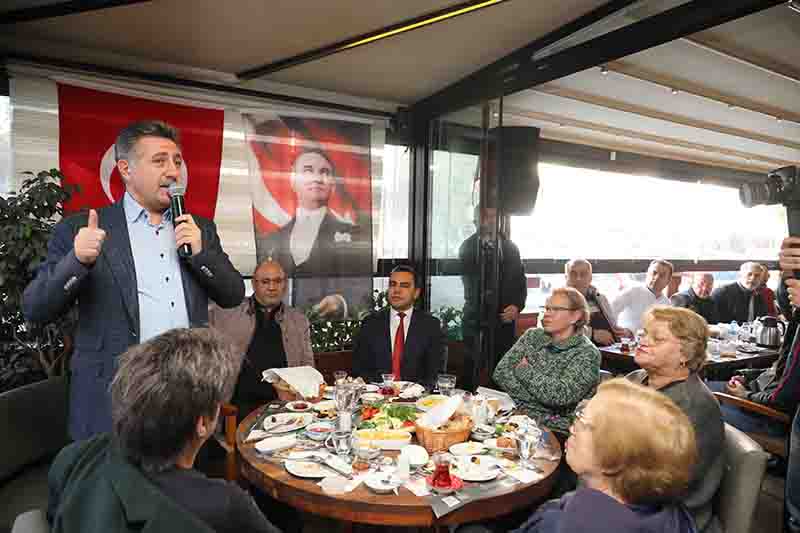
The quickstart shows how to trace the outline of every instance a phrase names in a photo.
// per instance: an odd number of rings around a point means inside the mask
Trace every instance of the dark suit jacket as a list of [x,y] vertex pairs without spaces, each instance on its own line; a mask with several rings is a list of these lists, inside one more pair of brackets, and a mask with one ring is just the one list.
[[133,532],[154,533],[159,532],[168,533],[186,531],[205,533],[214,533],[211,528],[163,494],[139,469],[130,464],[112,444],[108,435],[101,435],[90,440],[72,444],[61,451],[52,464],[48,478],[50,495],[47,515],[54,533],[122,533]]
[[[372,291],[372,241],[367,228],[343,222],[328,211],[322,221],[308,260],[297,266],[291,254],[290,241],[295,222],[294,218],[279,230],[258,239],[259,262],[270,256],[281,264],[289,277],[293,277],[292,296],[293,305],[303,308],[318,304],[323,297],[333,294],[341,294],[350,308],[366,303]],[[354,309],[349,309],[349,315],[355,316]]]
[[[110,399],[108,387],[116,370],[118,356],[139,341],[139,311],[135,268],[123,205],[121,201],[98,211],[100,227],[107,232],[102,251],[95,264],[88,268],[78,261],[73,250],[74,237],[87,223],[87,213],[72,216],[57,223],[49,243],[47,258],[39,267],[36,277],[25,290],[23,298],[23,312],[27,319],[36,322],[50,322],[68,311],[77,300],[79,313],[74,352],[71,363],[70,432],[73,439],[80,440],[111,429]],[[208,298],[223,307],[235,307],[244,297],[244,285],[241,277],[222,249],[213,222],[195,215],[195,220],[202,232],[203,249],[199,254],[181,262],[182,280],[190,324],[194,327],[206,327],[208,322]]]
[[[727,285],[714,289],[711,296],[717,307],[719,321],[723,323],[728,323],[734,320],[741,324],[748,321],[748,316],[750,292],[743,289],[738,282],[734,282]],[[758,292],[753,292],[752,297],[755,298],[754,305],[754,311],[755,319],[768,314],[766,303]]]
[[[404,352],[401,365],[401,380],[413,381],[429,386],[433,384],[438,373],[442,372],[443,354],[443,335],[439,320],[423,310],[415,309],[412,315],[404,346]],[[390,312],[388,307],[365,318],[355,342],[353,357],[353,375],[362,377],[366,380],[376,380],[384,373],[392,373],[392,343],[390,339]]]
[[[698,298],[691,287],[685,291],[673,295],[670,299],[672,306],[687,308],[704,317],[709,325],[713,325],[720,322],[716,303],[711,297],[704,299]],[[747,313],[747,308],[744,312]]]

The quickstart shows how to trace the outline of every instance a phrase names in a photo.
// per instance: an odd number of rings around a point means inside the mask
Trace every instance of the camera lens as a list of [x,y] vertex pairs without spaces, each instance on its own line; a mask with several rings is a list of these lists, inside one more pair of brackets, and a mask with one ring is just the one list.
[[767,203],[766,201],[769,195],[769,187],[764,183],[745,183],[740,186],[739,195],[741,203],[746,207],[750,207]]
[[740,186],[739,192],[740,200],[745,207],[752,207],[758,205],[768,205],[780,203],[784,202],[783,183],[779,175],[770,174],[765,182],[761,183],[745,183]]

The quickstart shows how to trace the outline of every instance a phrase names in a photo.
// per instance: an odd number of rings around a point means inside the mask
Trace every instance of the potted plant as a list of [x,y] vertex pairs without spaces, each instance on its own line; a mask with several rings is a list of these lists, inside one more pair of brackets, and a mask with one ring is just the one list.
[[46,258],[48,240],[58,217],[63,216],[63,204],[70,198],[73,188],[61,185],[63,176],[57,168],[35,174],[28,172],[18,192],[0,200],[0,284],[0,392],[48,377],[64,375],[67,367],[67,354],[71,347],[70,338],[64,336],[74,322],[74,315],[70,313],[55,323],[35,324],[26,322],[21,311],[23,290],[34,277],[37,266]]

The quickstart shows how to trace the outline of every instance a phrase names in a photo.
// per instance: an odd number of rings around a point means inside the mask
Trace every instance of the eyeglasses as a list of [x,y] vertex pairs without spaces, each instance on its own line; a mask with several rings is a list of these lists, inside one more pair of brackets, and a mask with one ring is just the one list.
[[[576,407],[574,413],[575,419],[573,423],[573,429],[582,431],[589,430],[593,427],[586,419],[585,410],[588,405],[589,401],[587,400],[581,400]],[[570,432],[575,433],[575,430]]]
[[574,311],[578,309],[576,308],[557,306],[544,306],[544,309],[546,313],[552,313],[560,311]]
[[257,279],[253,278],[253,283],[258,284],[263,286],[267,286],[271,285],[280,286],[285,282],[285,278],[269,278]]
[[652,346],[656,346],[664,344],[677,339],[665,338],[658,338],[654,337],[646,332],[641,332],[638,336],[640,342],[646,340],[645,344]]

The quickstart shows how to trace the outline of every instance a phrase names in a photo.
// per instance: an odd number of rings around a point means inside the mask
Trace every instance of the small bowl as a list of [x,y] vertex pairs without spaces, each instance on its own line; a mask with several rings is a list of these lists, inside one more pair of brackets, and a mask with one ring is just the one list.
[[334,430],[333,424],[325,422],[316,422],[307,426],[305,433],[310,439],[317,441],[324,441],[327,437],[331,435]]
[[384,401],[384,396],[378,393],[365,393],[360,396],[360,398],[363,404],[372,404],[379,403]]
[[476,440],[474,441],[482,442],[494,436],[494,432],[490,433],[476,430],[471,433],[471,439]]

